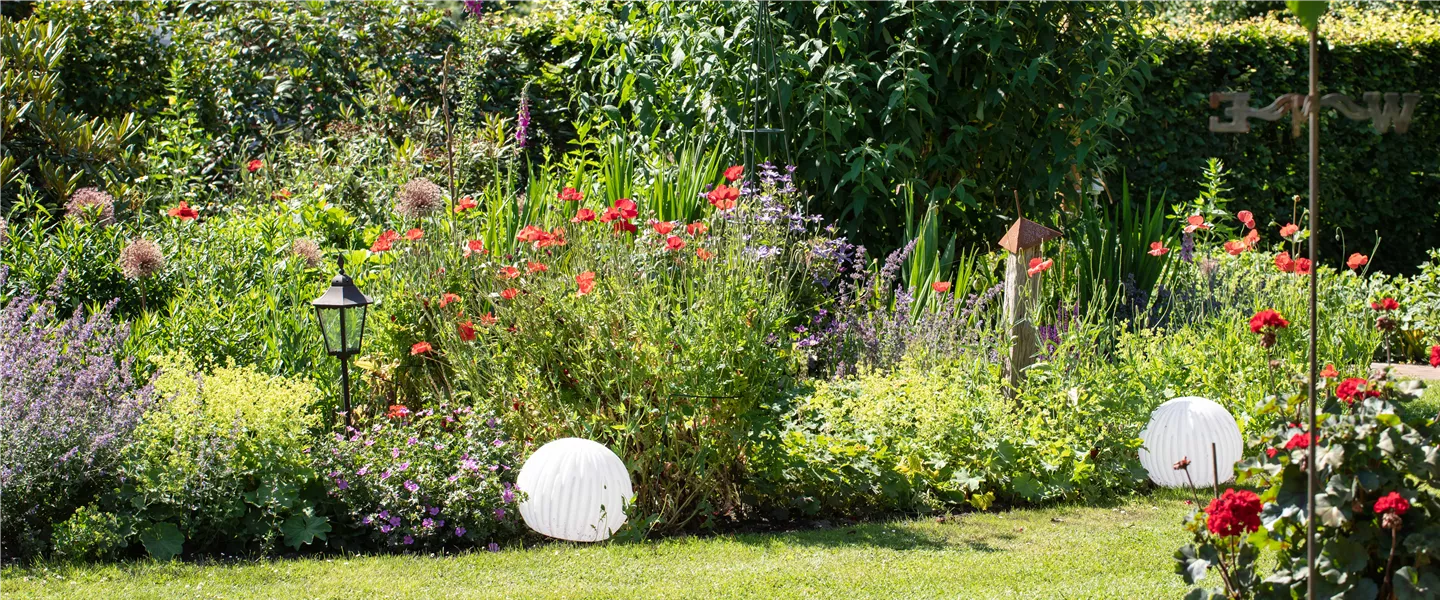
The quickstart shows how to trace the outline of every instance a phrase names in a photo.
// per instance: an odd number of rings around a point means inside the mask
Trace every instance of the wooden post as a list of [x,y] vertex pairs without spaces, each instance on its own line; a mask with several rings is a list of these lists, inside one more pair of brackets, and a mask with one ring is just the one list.
[[1020,253],[1010,253],[1006,259],[1003,316],[1005,325],[1012,343],[1009,351],[1004,360],[1004,369],[1010,385],[1010,394],[1018,390],[1024,368],[1031,365],[1038,349],[1034,325],[1027,314],[1027,304],[1031,299],[1039,297],[1040,277],[1030,277],[1027,272],[1029,261],[1041,254],[1038,246],[1020,249]]

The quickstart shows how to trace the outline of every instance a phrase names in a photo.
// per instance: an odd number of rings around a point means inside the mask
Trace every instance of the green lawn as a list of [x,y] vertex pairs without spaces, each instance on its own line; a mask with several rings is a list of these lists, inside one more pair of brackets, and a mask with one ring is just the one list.
[[1176,598],[1186,591],[1172,571],[1172,552],[1186,540],[1179,523],[1189,512],[1179,493],[1165,492],[1104,507],[1071,506],[952,517],[943,523],[928,519],[883,522],[793,532],[668,539],[646,543],[606,545],[542,544],[523,549],[444,556],[400,556],[261,561],[202,565],[140,562],[84,568],[5,569],[0,575],[0,596],[7,598],[520,598],[1064,598]]

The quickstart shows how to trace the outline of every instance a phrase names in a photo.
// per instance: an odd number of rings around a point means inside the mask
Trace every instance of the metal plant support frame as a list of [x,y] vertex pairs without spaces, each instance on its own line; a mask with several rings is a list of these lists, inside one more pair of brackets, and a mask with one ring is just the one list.
[[[774,154],[774,139],[778,136],[787,164],[794,164],[786,132],[784,108],[768,84],[778,80],[779,74],[776,62],[775,37],[768,0],[757,0],[751,26],[753,31],[751,49],[751,75],[745,86],[746,97],[750,102],[750,126],[739,130],[746,179],[757,178],[756,164],[760,137],[764,136],[767,153]],[[773,108],[780,127],[773,127],[770,114]]]
[[[1333,108],[1350,120],[1371,121],[1376,134],[1383,134],[1393,125],[1396,133],[1403,134],[1407,131],[1421,93],[1363,93],[1364,107],[1343,94],[1318,95],[1318,29],[1309,27],[1308,60],[1308,94],[1283,94],[1269,105],[1258,109],[1249,107],[1249,92],[1231,93],[1211,92],[1210,108],[1218,108],[1222,102],[1232,104],[1223,111],[1231,119],[1225,122],[1211,115],[1208,130],[1215,133],[1248,133],[1250,117],[1274,122],[1289,112],[1292,117],[1292,136],[1298,137],[1303,114],[1308,125],[1308,200],[1309,222],[1308,257],[1312,265],[1316,264],[1316,234],[1318,230],[1319,160],[1319,108]],[[1310,269],[1308,313],[1309,319],[1308,432],[1313,437],[1307,451],[1307,502],[1306,506],[1307,598],[1316,599],[1316,524],[1312,510],[1317,489],[1315,470],[1318,448],[1316,405],[1318,371],[1317,348],[1317,319],[1318,269]]]

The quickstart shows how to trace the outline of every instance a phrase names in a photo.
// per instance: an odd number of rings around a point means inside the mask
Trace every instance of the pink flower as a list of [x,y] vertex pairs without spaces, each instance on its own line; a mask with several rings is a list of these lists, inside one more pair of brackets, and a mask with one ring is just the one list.
[[1256,225],[1252,211],[1242,210],[1237,213],[1237,219],[1241,221],[1247,228],[1254,229]]
[[1027,275],[1032,277],[1038,274],[1048,270],[1053,266],[1053,259],[1042,259],[1041,257],[1031,258],[1028,264]]
[[1153,256],[1162,256],[1171,251],[1165,247],[1163,243],[1159,241],[1155,241],[1150,244],[1150,249],[1147,253]]

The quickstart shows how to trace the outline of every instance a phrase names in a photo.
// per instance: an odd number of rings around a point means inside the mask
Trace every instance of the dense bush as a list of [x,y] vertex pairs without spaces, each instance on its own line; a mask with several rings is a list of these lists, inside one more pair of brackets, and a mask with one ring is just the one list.
[[[23,295],[10,298],[0,312],[0,420],[5,424],[0,429],[0,527],[5,532],[0,542],[7,556],[30,556],[47,550],[52,524],[65,520],[78,507],[115,482],[119,453],[132,439],[132,432],[148,405],[152,390],[132,375],[131,360],[120,353],[129,328],[112,320],[113,303],[88,316],[78,308],[67,318],[58,318],[54,298]],[[6,277],[6,270],[0,268],[0,281]]]
[[[1133,50],[1151,53],[1152,79],[1119,136],[1112,136],[1120,163],[1137,189],[1169,190],[1171,199],[1196,196],[1208,157],[1220,157],[1230,167],[1232,196],[1243,200],[1262,223],[1301,222],[1291,196],[1308,194],[1307,137],[1292,137],[1290,116],[1273,123],[1253,119],[1247,135],[1209,133],[1208,118],[1224,116],[1208,105],[1210,92],[1251,92],[1251,107],[1262,107],[1284,93],[1304,93],[1307,88],[1307,44],[1304,29],[1275,15],[1257,20],[1200,26],[1164,25],[1148,30]],[[1321,93],[1344,93],[1359,102],[1364,92],[1418,92],[1423,95],[1407,133],[1376,135],[1370,124],[1352,121],[1332,110],[1322,112],[1320,254],[1334,264],[1355,251],[1368,253],[1380,241],[1374,265],[1389,272],[1408,272],[1418,264],[1413,249],[1440,246],[1440,172],[1431,149],[1440,146],[1440,92],[1435,75],[1440,70],[1440,21],[1436,17],[1367,7],[1327,19],[1320,27],[1321,46],[1319,60]]]

